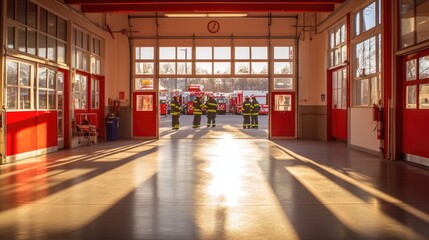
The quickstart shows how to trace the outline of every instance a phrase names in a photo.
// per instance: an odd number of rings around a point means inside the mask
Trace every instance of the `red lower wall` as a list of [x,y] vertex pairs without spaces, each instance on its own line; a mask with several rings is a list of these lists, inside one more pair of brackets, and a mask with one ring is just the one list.
[[347,139],[347,110],[339,109],[333,109],[332,112],[332,129],[331,127],[332,133],[332,137],[334,137],[338,139],[346,141]]
[[50,147],[54,147],[58,145],[57,128],[57,111],[21,111],[19,112],[6,112],[6,155],[9,156]]
[[403,111],[403,134],[402,138],[403,144],[403,152],[415,155],[424,157],[429,158],[429,147],[427,137],[429,135],[428,120],[429,119],[428,114],[429,115],[426,111],[418,110],[412,110],[408,109]]

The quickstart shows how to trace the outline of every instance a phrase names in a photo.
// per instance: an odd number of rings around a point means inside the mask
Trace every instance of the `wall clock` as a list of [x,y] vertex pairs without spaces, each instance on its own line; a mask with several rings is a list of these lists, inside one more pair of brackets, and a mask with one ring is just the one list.
[[207,24],[207,28],[210,33],[214,33],[218,32],[220,28],[220,24],[217,21],[213,20],[211,21]]

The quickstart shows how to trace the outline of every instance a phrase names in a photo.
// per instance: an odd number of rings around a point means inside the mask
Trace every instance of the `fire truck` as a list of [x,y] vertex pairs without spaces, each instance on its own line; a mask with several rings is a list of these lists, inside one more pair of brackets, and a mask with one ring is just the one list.
[[215,94],[214,93],[214,97],[217,102],[217,113],[220,114],[226,114],[227,110],[227,105],[228,101],[225,94],[219,93]]
[[168,110],[167,111],[168,106],[166,105],[168,105],[167,101],[169,100],[167,98],[168,94],[168,90],[164,88],[160,89],[159,99],[160,101],[160,114],[162,115],[166,115]]
[[191,84],[188,88],[188,92],[183,92],[182,96],[183,100],[183,106],[185,110],[185,113],[190,115],[193,114],[193,101],[196,99],[197,95],[203,95],[203,97],[201,100],[203,103],[205,100],[203,89],[203,86],[200,84]]
[[250,97],[251,95],[255,96],[260,105],[260,109],[259,114],[263,115],[268,114],[269,109],[268,106],[267,102],[268,96],[268,91],[243,90],[237,90],[230,94],[230,107],[233,113],[237,114],[241,114],[242,103],[243,103],[246,96]]

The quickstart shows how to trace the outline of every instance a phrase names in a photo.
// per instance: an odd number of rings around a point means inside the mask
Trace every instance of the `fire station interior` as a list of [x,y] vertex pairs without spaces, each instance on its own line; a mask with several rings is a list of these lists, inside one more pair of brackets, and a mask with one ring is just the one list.
[[[1,0],[1,58],[0,193],[0,239],[427,239],[429,235],[429,156],[427,119],[429,114],[429,0],[273,0],[264,2],[252,0],[183,1],[173,0]],[[193,101],[200,95],[204,103],[212,96],[217,102],[216,126],[207,123],[208,109],[203,109],[200,126],[195,127]],[[259,101],[258,123],[244,123],[243,100],[253,95]],[[173,124],[172,102],[175,96],[181,106],[178,125]]]

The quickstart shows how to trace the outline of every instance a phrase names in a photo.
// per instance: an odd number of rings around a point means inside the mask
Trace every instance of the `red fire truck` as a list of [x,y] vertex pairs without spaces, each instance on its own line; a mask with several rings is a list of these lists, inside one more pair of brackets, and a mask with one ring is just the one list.
[[217,93],[219,94],[214,94],[215,100],[216,100],[218,105],[217,108],[217,113],[220,114],[226,114],[227,110],[227,105],[228,101],[225,95],[226,94]]
[[159,98],[160,102],[160,114],[162,115],[166,115],[167,113],[167,102],[168,90],[164,88],[160,89],[160,94]]
[[[204,87],[200,84],[191,84],[188,88],[188,92],[184,92],[182,93],[183,103],[185,110],[186,114],[193,114],[193,101],[196,99],[197,95],[204,95],[203,88]],[[204,98],[200,100],[203,102],[205,101],[205,98]]]
[[237,90],[230,94],[230,108],[234,114],[241,114],[241,110],[242,104],[243,103],[246,96],[251,97],[251,94],[255,96],[260,105],[260,109],[259,114],[263,115],[264,114],[268,114],[269,109],[267,101],[268,97],[268,92],[266,91],[244,90]]

